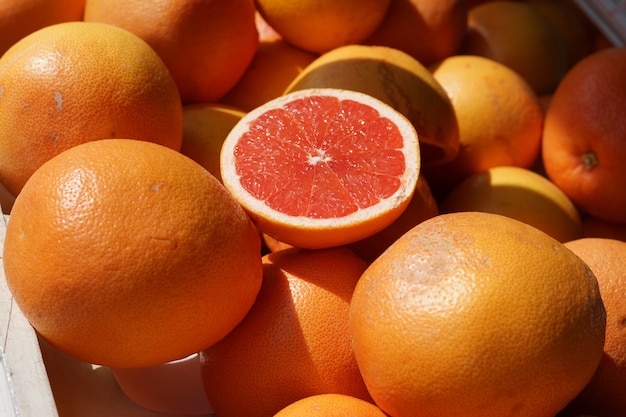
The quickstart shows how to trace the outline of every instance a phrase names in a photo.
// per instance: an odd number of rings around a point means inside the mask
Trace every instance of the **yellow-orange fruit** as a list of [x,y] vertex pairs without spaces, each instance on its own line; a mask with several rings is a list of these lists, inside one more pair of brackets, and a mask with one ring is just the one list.
[[172,0],[152,2],[148,3],[143,0],[86,0],[84,20],[105,23],[121,27],[141,37],[159,54],[169,69],[178,86],[183,103],[210,102],[217,101],[237,83],[249,65],[258,47],[259,39],[255,18],[254,0]]
[[0,58],[0,83],[2,94],[0,102],[0,180],[12,194],[17,195],[26,181],[41,164],[70,147],[89,141],[110,138],[139,139],[162,144],[179,151],[182,140],[182,106],[176,85],[164,63],[149,45],[130,32],[105,24],[81,22],[68,22],[45,27],[23,38]]
[[3,258],[7,283],[17,304],[38,333],[56,348],[80,360],[115,368],[152,366],[186,357],[219,341],[244,318],[259,291],[262,273],[259,235],[243,210],[212,175],[197,163],[176,151],[150,142],[125,139],[106,139],[78,145],[49,160],[35,172],[16,199],[6,233]]
[[400,238],[372,263],[359,279],[350,306],[350,327],[357,361],[367,387],[375,402],[383,411],[394,417],[416,416],[416,412],[432,417],[517,415],[522,416],[554,416],[588,383],[600,361],[603,349],[606,317],[596,277],[584,262],[562,244],[538,229],[516,220],[492,213],[466,212],[440,215],[419,224]]
[[344,247],[315,250],[287,249],[263,256],[263,284],[255,303],[244,320],[220,342],[201,352],[201,368],[207,396],[217,415],[224,417],[260,417],[271,416],[295,401],[314,395],[333,393],[353,396],[371,402],[355,360],[348,325],[349,305],[353,289],[368,264]]
[[283,39],[300,48],[313,53],[323,53],[340,46],[361,42],[379,26],[386,14],[391,0],[345,0],[341,1],[327,0],[255,0],[257,10],[263,18]]

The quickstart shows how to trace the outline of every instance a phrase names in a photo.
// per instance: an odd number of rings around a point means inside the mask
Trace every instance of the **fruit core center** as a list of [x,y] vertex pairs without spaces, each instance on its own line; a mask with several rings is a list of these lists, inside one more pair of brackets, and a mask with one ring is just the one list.
[[308,163],[311,165],[316,165],[321,162],[323,163],[327,163],[333,160],[331,156],[327,155],[325,150],[321,149],[315,149],[315,153],[314,155],[310,154],[308,156]]

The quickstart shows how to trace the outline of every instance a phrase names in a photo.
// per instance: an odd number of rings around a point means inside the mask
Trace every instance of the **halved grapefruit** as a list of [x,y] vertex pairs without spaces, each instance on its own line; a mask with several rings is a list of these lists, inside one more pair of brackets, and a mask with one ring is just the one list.
[[249,214],[261,231],[281,241],[300,248],[315,249],[347,244],[374,234],[393,222],[405,209],[414,192],[420,170],[420,158],[418,136],[414,127],[404,116],[390,106],[367,94],[340,89],[323,88],[299,90],[274,99],[247,113],[235,126],[225,140],[221,150],[220,166],[223,183]]

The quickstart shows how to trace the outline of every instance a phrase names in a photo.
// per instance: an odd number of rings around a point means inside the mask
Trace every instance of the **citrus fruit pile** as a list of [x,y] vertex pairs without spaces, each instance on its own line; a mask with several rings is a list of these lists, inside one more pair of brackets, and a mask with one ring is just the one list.
[[[371,416],[376,417],[626,417],[626,329],[623,297],[626,292],[626,47],[612,44],[572,0],[162,0],[4,0],[0,6],[0,207],[8,220],[2,255],[4,277],[17,305],[37,333],[53,387],[61,365],[49,356],[55,351],[105,370],[140,415],[212,415],[223,417]],[[56,389],[60,417],[88,414],[89,405],[59,397],[68,390]]]

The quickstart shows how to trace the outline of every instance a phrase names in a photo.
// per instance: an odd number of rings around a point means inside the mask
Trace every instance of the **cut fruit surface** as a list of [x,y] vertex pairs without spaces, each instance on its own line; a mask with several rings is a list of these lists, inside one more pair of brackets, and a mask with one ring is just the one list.
[[412,124],[392,107],[366,94],[341,89],[306,89],[285,95],[270,101],[250,112],[235,126],[226,139],[221,150],[221,173],[224,184],[254,220],[260,230],[294,246],[312,249],[346,244],[376,233],[396,219],[406,207],[415,189],[420,169],[418,136]]
[[424,168],[439,165],[452,160],[459,150],[459,126],[451,99],[429,69],[416,59],[404,51],[390,47],[352,44],[337,48],[323,54],[308,65],[297,75],[282,94],[287,94],[300,90],[315,88],[331,88],[355,91],[367,94],[384,102],[405,116],[413,125],[418,133],[420,144],[421,164]]

